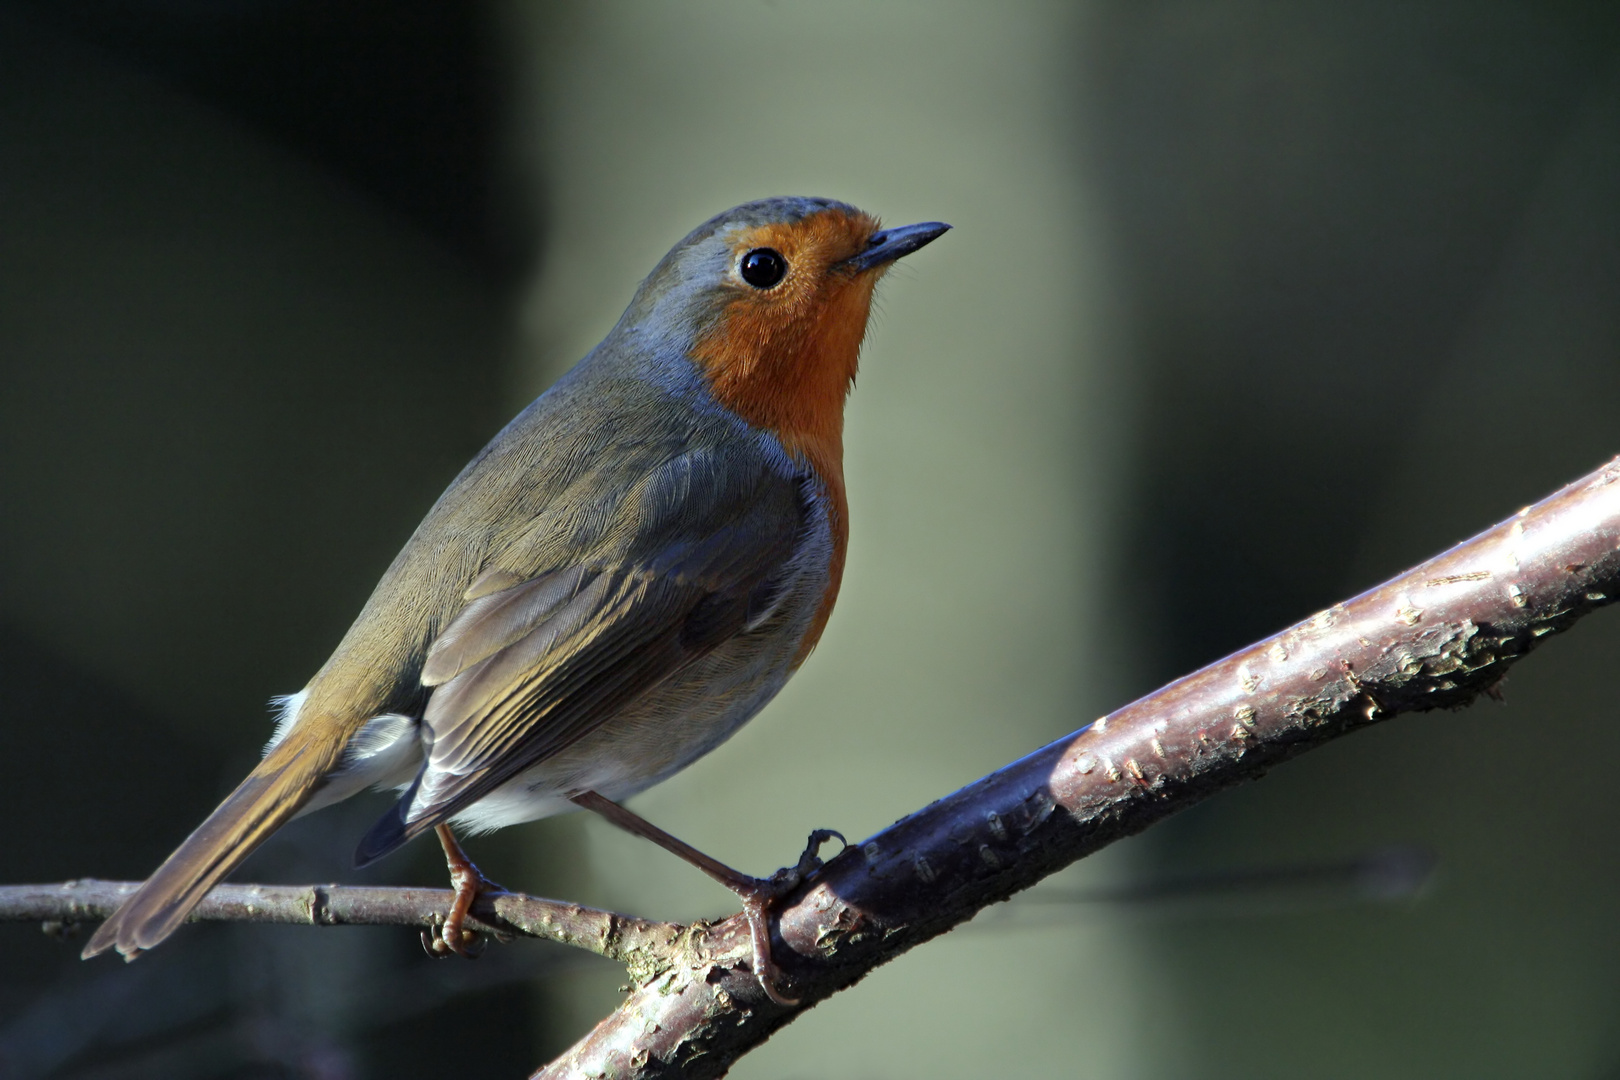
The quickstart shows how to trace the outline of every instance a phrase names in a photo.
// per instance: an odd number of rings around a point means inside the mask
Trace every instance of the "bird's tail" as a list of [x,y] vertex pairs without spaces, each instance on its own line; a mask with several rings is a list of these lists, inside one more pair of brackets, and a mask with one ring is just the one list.
[[296,726],[152,875],[98,929],[81,954],[87,959],[114,947],[128,960],[159,944],[181,924],[209,890],[299,810],[341,758],[346,733],[309,730],[317,725]]

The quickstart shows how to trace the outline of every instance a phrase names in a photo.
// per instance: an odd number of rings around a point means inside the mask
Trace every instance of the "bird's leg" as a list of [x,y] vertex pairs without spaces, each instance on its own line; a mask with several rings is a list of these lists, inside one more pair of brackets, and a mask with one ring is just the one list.
[[754,970],[763,990],[772,1001],[785,1006],[798,1005],[798,999],[785,996],[777,988],[780,972],[771,956],[769,917],[774,907],[821,865],[819,848],[835,836],[842,843],[847,843],[836,830],[819,829],[811,834],[806,848],[794,866],[780,869],[769,878],[763,879],[744,874],[722,863],[647,821],[633,812],[593,791],[586,790],[569,796],[575,804],[594,812],[626,831],[650,841],[699,869],[739,897],[750,929]]
[[487,878],[469,858],[448,825],[442,823],[434,828],[444,850],[455,897],[436,938],[423,931],[423,944],[431,955],[442,958],[452,952],[465,958],[475,958],[483,950],[471,948],[480,936],[475,932],[464,928],[464,923],[473,903],[480,894],[506,892],[503,887]]

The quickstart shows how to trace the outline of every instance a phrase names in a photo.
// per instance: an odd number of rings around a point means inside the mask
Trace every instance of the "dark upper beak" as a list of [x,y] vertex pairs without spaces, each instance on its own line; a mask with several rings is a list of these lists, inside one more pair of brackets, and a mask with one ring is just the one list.
[[917,250],[943,235],[952,226],[939,222],[926,222],[900,227],[880,230],[872,235],[864,251],[842,262],[841,266],[855,272],[861,272],[882,266]]

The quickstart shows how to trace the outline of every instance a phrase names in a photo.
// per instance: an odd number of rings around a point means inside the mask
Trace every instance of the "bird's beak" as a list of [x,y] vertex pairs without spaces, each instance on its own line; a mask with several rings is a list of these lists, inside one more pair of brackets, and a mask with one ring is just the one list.
[[857,255],[843,261],[839,266],[858,273],[880,267],[915,251],[943,235],[952,226],[939,222],[926,222],[906,226],[879,230],[871,236],[865,249]]

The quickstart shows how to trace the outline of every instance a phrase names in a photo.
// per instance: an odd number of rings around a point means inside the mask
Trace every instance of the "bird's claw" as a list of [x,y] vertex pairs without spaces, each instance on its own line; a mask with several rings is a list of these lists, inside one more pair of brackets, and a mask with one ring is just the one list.
[[423,930],[424,946],[430,955],[442,959],[454,954],[466,959],[477,959],[487,946],[487,939],[479,932],[465,928],[466,918],[479,895],[506,893],[504,887],[487,878],[469,858],[446,825],[439,825],[437,831],[445,852],[452,886],[456,895],[441,924],[436,925],[432,936]]
[[811,833],[806,848],[793,866],[783,868],[764,880],[741,873],[702,852],[595,791],[586,789],[568,795],[575,804],[598,814],[616,826],[653,843],[695,867],[739,897],[750,934],[752,950],[752,968],[766,996],[777,1004],[790,1007],[800,1003],[779,991],[780,973],[772,957],[769,919],[772,912],[783,899],[812,877],[823,865],[819,855],[820,847],[835,837],[847,847],[847,840],[834,829],[818,829]]
[[424,951],[431,957],[438,959],[447,959],[453,955],[468,959],[476,959],[484,953],[488,945],[488,937],[481,933],[463,928],[459,931],[460,941],[460,948],[452,947],[446,939],[443,930],[443,924],[436,922],[432,929],[422,929],[420,936]]
[[819,856],[820,848],[835,836],[846,848],[849,844],[842,834],[833,829],[817,829],[810,834],[806,847],[795,864],[778,870],[767,879],[752,879],[750,884],[735,889],[743,904],[743,913],[749,925],[753,957],[753,969],[763,991],[771,1001],[786,1008],[800,1004],[801,999],[785,995],[778,987],[782,973],[772,957],[769,920],[773,910],[780,902],[824,865]]
[[843,834],[836,829],[818,828],[810,834],[806,846],[793,870],[797,873],[800,881],[805,880],[824,865],[824,861],[819,856],[820,848],[835,837],[846,850],[849,845]]

